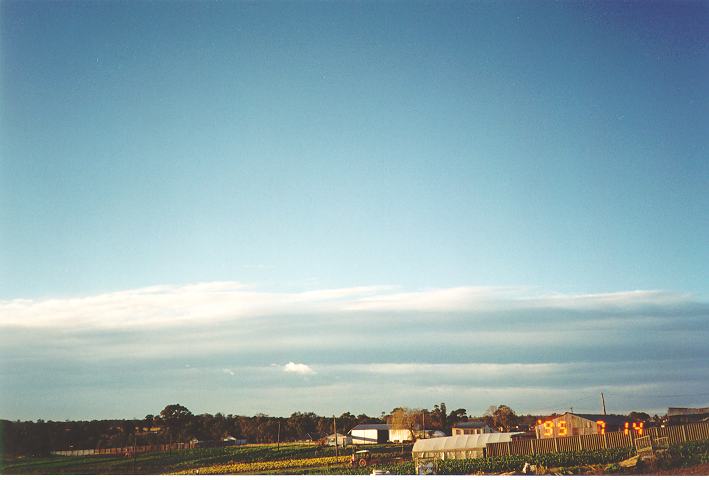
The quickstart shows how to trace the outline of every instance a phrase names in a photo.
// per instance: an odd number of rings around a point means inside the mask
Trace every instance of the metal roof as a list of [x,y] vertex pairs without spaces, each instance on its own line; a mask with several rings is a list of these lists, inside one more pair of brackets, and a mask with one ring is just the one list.
[[390,426],[387,424],[361,424],[356,426],[351,429],[352,431],[357,430],[389,430]]
[[483,428],[488,425],[481,421],[464,421],[466,422],[461,422],[454,425],[454,428]]
[[667,416],[673,416],[696,415],[704,415],[709,414],[709,408],[683,408],[669,407]]
[[457,435],[453,436],[427,439],[421,439],[417,440],[413,447],[413,452],[433,452],[463,450],[478,450],[486,447],[487,443],[506,442],[510,442],[513,436],[522,434],[522,432],[507,432],[503,433],[498,432],[494,433],[489,433],[465,435]]

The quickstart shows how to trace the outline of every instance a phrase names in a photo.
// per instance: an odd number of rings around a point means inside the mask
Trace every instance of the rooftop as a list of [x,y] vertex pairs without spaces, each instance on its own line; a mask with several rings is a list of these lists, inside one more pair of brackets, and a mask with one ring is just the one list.
[[461,422],[454,425],[454,428],[482,428],[486,426],[485,422],[479,421],[468,421],[464,422]]
[[445,437],[417,440],[413,448],[412,452],[430,452],[443,451],[466,450],[473,450],[485,448],[488,443],[506,442],[510,442],[513,436],[522,434],[518,432],[501,433],[497,432],[495,433],[489,433],[469,435],[460,435],[449,437]]
[[357,430],[388,430],[390,429],[390,425],[386,424],[361,424],[352,428],[352,431]]

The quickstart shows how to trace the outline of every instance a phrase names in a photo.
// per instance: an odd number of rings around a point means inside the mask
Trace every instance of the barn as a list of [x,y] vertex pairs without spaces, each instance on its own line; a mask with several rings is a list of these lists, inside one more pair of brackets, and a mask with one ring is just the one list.
[[504,433],[497,432],[491,433],[464,435],[417,440],[412,449],[412,456],[415,462],[428,459],[436,459],[440,460],[453,459],[479,458],[485,456],[485,449],[488,443],[511,442],[513,436],[521,435],[521,432],[514,432]]
[[359,444],[374,444],[385,443],[389,441],[389,425],[385,424],[361,424],[354,427],[350,430],[349,434],[352,439],[352,444],[358,445]]
[[387,424],[360,424],[351,429],[349,433],[352,444],[378,444],[390,442],[398,443],[411,442],[418,438],[424,437],[428,438],[432,437],[445,436],[445,433],[435,430],[425,430],[427,431],[417,430],[413,431],[405,428],[396,428]]

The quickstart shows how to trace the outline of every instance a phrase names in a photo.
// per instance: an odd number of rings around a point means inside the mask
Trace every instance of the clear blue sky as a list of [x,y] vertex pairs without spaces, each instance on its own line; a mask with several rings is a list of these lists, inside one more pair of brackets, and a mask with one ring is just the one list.
[[[285,292],[395,284],[406,292],[474,285],[535,288],[545,293],[581,294],[654,290],[689,296],[696,307],[685,337],[707,340],[709,241],[709,3],[703,2],[51,2],[3,0],[0,7],[0,298],[5,301],[79,298],[158,285],[192,285],[218,281],[247,283],[260,291]],[[284,364],[300,359],[288,355],[254,365]],[[17,407],[17,415],[41,416],[41,408]],[[458,362],[461,358],[442,355],[429,361]],[[34,393],[39,381],[16,388]],[[416,361],[402,353],[386,361]]]

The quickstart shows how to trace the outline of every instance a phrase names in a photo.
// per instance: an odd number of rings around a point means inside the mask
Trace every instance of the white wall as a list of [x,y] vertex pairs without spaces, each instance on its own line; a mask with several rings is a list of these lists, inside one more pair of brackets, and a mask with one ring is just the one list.
[[352,444],[377,444],[378,438],[378,430],[373,429],[371,430],[352,430],[350,434],[352,438]]
[[406,429],[389,429],[389,442],[409,442],[414,440],[410,430]]

